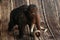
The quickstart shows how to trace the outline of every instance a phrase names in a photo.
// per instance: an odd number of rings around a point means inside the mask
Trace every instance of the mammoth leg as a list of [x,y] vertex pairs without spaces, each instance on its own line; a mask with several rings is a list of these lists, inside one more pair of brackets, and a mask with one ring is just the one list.
[[9,26],[8,29],[9,32],[12,31],[15,24],[15,23],[11,20],[8,25]]

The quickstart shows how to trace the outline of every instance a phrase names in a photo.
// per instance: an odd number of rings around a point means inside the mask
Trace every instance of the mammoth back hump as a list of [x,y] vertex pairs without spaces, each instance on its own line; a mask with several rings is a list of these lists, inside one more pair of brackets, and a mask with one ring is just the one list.
[[27,10],[28,6],[29,5],[23,5],[19,7],[12,10],[10,14],[11,18],[13,16],[21,15],[23,12],[23,15],[26,10]]
[[14,14],[18,13],[17,14],[21,12],[27,11],[28,5],[23,5],[21,6],[16,8],[11,11],[11,13],[16,13]]
[[18,9],[24,12],[25,11],[27,11],[28,5],[23,5],[19,7],[18,8]]

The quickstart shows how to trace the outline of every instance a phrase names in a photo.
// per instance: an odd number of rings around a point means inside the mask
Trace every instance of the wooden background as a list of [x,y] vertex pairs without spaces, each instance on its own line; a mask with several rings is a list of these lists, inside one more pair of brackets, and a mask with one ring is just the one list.
[[[30,5],[28,4],[33,4],[37,5],[38,9],[39,9],[38,13],[40,14],[40,22],[44,22],[46,26],[46,27],[51,28],[49,30],[53,32],[52,36],[54,33],[54,38],[55,36],[56,40],[59,40],[60,36],[60,0],[0,0],[0,40],[6,40],[10,40],[8,39],[7,39],[8,37],[7,36],[7,32],[6,31],[8,27],[8,23],[10,19],[9,16],[10,18],[10,13],[12,9],[13,11],[13,9],[18,7],[24,4]],[[12,39],[13,40],[13,38],[11,37],[9,37],[10,39],[11,40]],[[45,40],[47,40],[46,38]]]

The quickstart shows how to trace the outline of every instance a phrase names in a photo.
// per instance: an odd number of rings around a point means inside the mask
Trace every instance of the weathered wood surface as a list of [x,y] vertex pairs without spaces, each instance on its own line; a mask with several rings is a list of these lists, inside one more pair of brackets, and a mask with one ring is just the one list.
[[59,25],[59,20],[58,11],[57,7],[56,2],[55,0],[45,0],[43,1],[44,5],[45,13],[46,19],[48,24],[51,29],[52,33],[53,31],[52,35],[54,35],[55,39],[58,40],[57,38],[59,37],[60,39],[59,34],[60,36],[58,28],[59,29],[60,28]]
[[[14,37],[13,36],[10,36],[8,35],[7,28],[8,28],[8,23],[10,19],[9,17],[10,17],[10,12],[11,12],[11,10],[13,10],[14,8],[18,7],[24,4],[27,4],[27,1],[29,1],[29,4],[34,4],[37,5],[38,8],[38,12],[40,14],[40,22],[44,22],[45,24],[43,26],[44,27],[49,30],[46,32],[41,31],[41,40],[60,40],[60,0],[3,0],[0,2],[0,40],[14,40]],[[49,36],[51,36],[52,35],[54,38],[49,38]],[[28,40],[28,39],[25,39]],[[28,37],[30,37],[28,36]],[[42,26],[42,25],[41,25]],[[26,37],[27,38],[27,37]]]

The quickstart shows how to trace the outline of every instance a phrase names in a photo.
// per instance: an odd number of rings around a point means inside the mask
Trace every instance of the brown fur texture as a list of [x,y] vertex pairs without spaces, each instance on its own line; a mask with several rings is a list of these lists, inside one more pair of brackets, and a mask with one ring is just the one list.
[[37,12],[38,9],[37,9],[36,5],[32,4],[31,5],[27,6],[29,5],[23,5],[17,8],[12,10],[10,14],[10,18],[8,30],[9,32],[12,31],[12,30],[15,25],[19,25],[18,26],[20,37],[22,37],[25,26],[28,24],[30,29],[31,29],[31,25],[35,24],[38,30],[40,30],[40,14],[38,13]]

